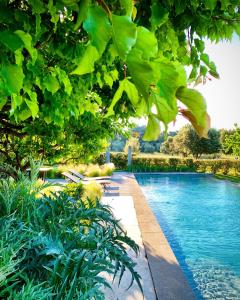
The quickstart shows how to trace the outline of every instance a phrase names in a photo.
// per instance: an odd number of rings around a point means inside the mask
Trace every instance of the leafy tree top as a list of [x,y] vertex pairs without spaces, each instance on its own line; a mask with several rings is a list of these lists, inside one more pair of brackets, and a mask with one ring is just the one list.
[[[179,112],[177,100],[181,101],[186,107],[180,111],[193,125],[201,136],[206,136],[209,124],[205,100],[196,90],[186,88],[188,83],[194,81],[198,82],[206,80],[209,75],[219,77],[216,68],[205,52],[203,38],[208,37],[214,41],[225,38],[230,39],[234,31],[240,33],[239,1],[218,0],[200,1],[195,0],[187,1],[172,0],[164,1],[149,1],[115,0],[111,1],[69,0],[2,0],[0,6],[0,100],[1,120],[18,123],[30,119],[38,118],[49,124],[62,126],[72,118],[78,119],[84,112],[100,113],[107,118],[120,118],[125,115],[148,116],[148,125],[144,136],[146,140],[156,139],[160,133],[159,120],[165,125],[174,120]],[[192,71],[188,79],[183,66],[192,66]]]

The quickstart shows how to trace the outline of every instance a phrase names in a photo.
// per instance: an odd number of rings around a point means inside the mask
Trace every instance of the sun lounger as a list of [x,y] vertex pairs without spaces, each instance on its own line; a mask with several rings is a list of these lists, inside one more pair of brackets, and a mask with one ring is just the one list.
[[111,178],[111,176],[105,176],[91,177],[87,177],[83,175],[75,170],[69,170],[73,175],[79,178],[84,181],[89,181],[96,180],[94,181],[105,180],[110,180]]
[[[73,175],[68,172],[63,172],[62,175],[63,175],[69,180],[75,183],[79,183],[80,182],[84,184],[89,184],[93,181],[84,181],[77,177]],[[96,182],[102,185],[105,191],[107,189],[107,185],[108,185],[112,182],[109,180],[100,180],[96,181]]]

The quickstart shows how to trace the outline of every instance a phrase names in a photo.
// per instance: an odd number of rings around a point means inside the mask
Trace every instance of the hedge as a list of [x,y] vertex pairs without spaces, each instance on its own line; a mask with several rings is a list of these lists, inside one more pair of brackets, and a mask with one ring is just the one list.
[[[161,157],[156,157],[149,155],[149,157],[140,157],[137,155],[133,155],[132,162],[132,166],[130,167],[127,166],[127,154],[123,153],[111,153],[111,162],[113,162],[117,170],[127,170],[133,172],[198,172],[204,172],[209,173],[229,175],[236,176],[240,175],[240,160],[232,159],[203,159],[181,158],[169,157],[171,158]],[[104,163],[105,159],[104,154],[97,160],[100,164]]]

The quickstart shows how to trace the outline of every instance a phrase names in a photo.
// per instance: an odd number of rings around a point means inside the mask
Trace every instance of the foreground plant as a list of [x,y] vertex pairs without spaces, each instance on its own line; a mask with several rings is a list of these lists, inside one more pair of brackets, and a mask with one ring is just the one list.
[[[110,284],[104,278],[102,273],[106,272],[115,276],[119,273],[119,282],[127,268],[132,274],[132,281],[136,281],[141,288],[139,274],[134,270],[135,264],[127,253],[127,248],[131,248],[134,252],[138,254],[138,247],[132,239],[128,238],[112,215],[110,207],[102,204],[98,199],[94,204],[89,200],[86,206],[86,200],[75,199],[62,192],[53,193],[49,196],[36,197],[33,189],[31,180],[24,177],[14,184],[8,180],[2,180],[0,190],[1,194],[0,203],[2,207],[6,206],[4,195],[9,195],[7,199],[14,199],[11,209],[1,210],[0,225],[0,298],[5,299],[104,299],[104,295],[100,291],[103,286],[111,288]],[[23,202],[22,194],[19,194],[19,188],[24,183],[25,187],[25,195],[28,200]]]

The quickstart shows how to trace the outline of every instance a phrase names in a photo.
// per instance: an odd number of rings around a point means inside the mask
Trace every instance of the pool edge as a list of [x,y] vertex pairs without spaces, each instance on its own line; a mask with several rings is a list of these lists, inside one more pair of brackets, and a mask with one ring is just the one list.
[[142,237],[154,286],[157,298],[163,300],[187,300],[196,299],[192,290],[165,236],[151,209],[148,204],[145,196],[138,183],[134,174],[132,173],[127,173],[128,175],[127,184],[131,186],[131,196],[133,197],[134,205]]

